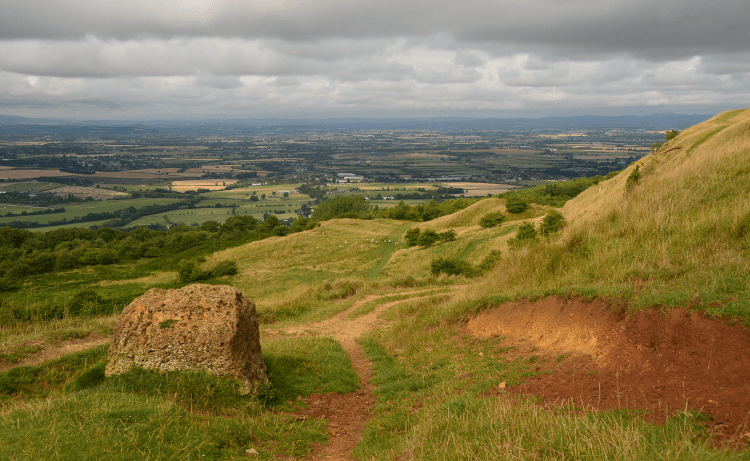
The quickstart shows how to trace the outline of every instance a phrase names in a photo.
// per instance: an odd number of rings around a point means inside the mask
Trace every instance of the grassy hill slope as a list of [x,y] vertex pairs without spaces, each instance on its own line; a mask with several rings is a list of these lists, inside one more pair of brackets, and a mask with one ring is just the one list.
[[507,294],[573,290],[581,293],[621,297],[629,300],[635,307],[692,305],[720,315],[737,315],[750,320],[750,109],[723,113],[685,131],[653,154],[646,156],[615,177],[587,190],[566,204],[563,211],[570,225],[552,242],[540,241],[506,257],[502,265],[485,283],[482,292]]

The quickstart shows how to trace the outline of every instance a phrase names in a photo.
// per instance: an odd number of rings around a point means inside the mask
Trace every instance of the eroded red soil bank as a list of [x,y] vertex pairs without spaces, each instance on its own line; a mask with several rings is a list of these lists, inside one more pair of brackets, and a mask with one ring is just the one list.
[[573,403],[578,406],[603,411],[619,408],[648,409],[648,418],[656,422],[685,408],[702,412],[707,418],[707,423],[719,439],[744,437],[750,426],[750,332],[743,327],[689,313],[684,309],[674,309],[666,315],[656,310],[641,311],[632,316],[622,309],[614,310],[604,301],[586,302],[575,299],[569,300],[546,298],[535,302],[523,301],[504,304],[469,321],[468,328],[476,337],[505,336],[509,344],[521,340],[526,344],[532,343],[550,358],[541,366],[552,373],[526,380],[522,385],[510,388],[510,392],[542,396],[545,402]]

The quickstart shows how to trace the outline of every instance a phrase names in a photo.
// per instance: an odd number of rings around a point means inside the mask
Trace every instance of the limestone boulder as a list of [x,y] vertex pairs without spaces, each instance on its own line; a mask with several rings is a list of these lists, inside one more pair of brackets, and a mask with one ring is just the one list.
[[259,322],[253,302],[243,296],[241,291],[233,287],[222,285],[193,284],[179,289],[151,289],[127,306],[116,322],[106,370],[108,377],[128,370],[133,365],[156,370],[205,370],[217,376],[228,376],[241,380],[245,385],[243,390],[248,393],[268,381],[259,340]]

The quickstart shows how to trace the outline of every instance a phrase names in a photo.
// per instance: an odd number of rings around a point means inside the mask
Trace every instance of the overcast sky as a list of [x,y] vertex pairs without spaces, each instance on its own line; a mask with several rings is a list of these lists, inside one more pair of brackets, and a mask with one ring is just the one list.
[[286,0],[0,0],[0,114],[84,119],[413,117],[448,116],[492,117],[603,114],[611,115],[673,112],[709,114],[750,105],[750,0]]

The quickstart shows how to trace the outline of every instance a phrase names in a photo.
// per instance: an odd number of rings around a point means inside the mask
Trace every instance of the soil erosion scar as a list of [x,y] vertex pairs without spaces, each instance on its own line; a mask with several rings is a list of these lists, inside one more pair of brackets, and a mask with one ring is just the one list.
[[679,309],[674,309],[665,315],[655,310],[640,311],[631,316],[621,309],[616,311],[605,301],[586,302],[576,299],[568,300],[546,298],[535,302],[523,301],[503,304],[470,320],[467,328],[476,337],[504,336],[509,344],[521,340],[532,343],[548,354],[566,354],[570,356],[560,362],[548,361],[542,366],[553,373],[530,379],[509,391],[539,395],[549,402],[572,402],[596,409],[635,408],[649,410],[650,420],[659,421],[686,407],[707,415],[709,425],[718,439],[735,438],[745,433],[750,421],[750,357],[745,352],[750,349],[750,332],[739,326],[730,325]]

